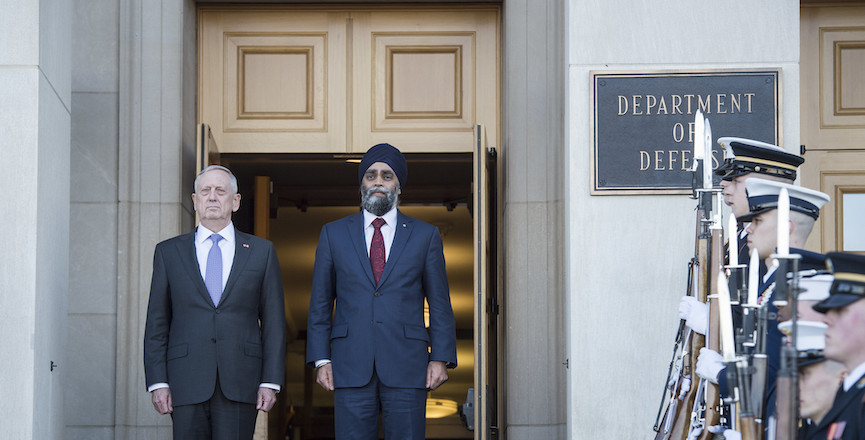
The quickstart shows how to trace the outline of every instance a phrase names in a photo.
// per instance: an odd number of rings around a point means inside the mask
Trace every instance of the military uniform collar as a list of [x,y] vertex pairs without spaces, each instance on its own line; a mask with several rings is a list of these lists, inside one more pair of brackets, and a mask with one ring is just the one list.
[[865,387],[865,367],[865,363],[862,363],[852,370],[845,378],[843,382],[843,388],[845,392],[848,391],[855,386],[859,388]]

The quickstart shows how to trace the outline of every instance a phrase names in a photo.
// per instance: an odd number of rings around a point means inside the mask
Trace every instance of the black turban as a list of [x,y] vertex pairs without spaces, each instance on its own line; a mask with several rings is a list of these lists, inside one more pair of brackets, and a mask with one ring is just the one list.
[[362,183],[364,175],[371,165],[377,162],[383,162],[390,166],[393,170],[399,182],[400,188],[405,187],[407,180],[407,164],[403,155],[398,149],[387,143],[381,143],[370,148],[363,157],[358,170],[359,182]]

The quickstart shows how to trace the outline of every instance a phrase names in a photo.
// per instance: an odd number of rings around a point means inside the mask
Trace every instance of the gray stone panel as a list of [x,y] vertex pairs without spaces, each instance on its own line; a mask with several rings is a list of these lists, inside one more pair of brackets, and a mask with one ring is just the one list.
[[[506,438],[513,439],[547,439],[551,440],[558,439],[566,439],[566,427],[563,423],[556,425],[534,425],[530,426],[512,425],[507,426]],[[611,437],[604,438],[614,439],[619,437]],[[580,439],[583,437],[572,437],[575,439]]]
[[[70,116],[68,108],[57,96],[55,87],[46,76],[40,76],[38,99],[39,105],[38,141],[39,145],[38,178],[38,195],[31,200],[37,213],[37,233],[35,239],[37,254],[36,262],[35,319],[32,325],[33,333],[31,342],[36,367],[33,384],[34,405],[33,410],[38,422],[33,422],[33,438],[40,439],[54,438],[62,433],[64,420],[62,408],[65,389],[61,372],[50,368],[52,362],[65,363],[67,349],[66,322],[68,291],[69,241],[69,191],[65,187],[70,178]],[[37,418],[42,414],[49,414],[47,418]],[[55,68],[63,68],[55,64]]]
[[118,62],[119,4],[118,0],[74,0],[74,10],[72,50],[74,55],[72,59],[72,87],[75,92],[118,92]]
[[89,427],[67,426],[65,430],[65,434],[64,438],[67,440],[113,440],[116,438],[114,434],[114,427]]
[[118,196],[117,190],[118,164],[117,140],[118,132],[118,97],[116,93],[74,93],[72,100],[72,140],[71,163],[72,168],[71,197],[73,202],[105,202],[116,203]]
[[[51,99],[60,99],[65,113],[69,114],[71,93],[71,25],[72,3],[68,0],[39,0],[39,66],[43,76],[51,85]],[[68,147],[68,143],[63,145]]]
[[506,366],[507,425],[545,425],[565,423],[565,389],[562,385],[566,382],[564,313],[562,293],[563,285],[561,278],[561,247],[549,243],[559,234],[552,232],[561,227],[560,219],[561,211],[559,203],[510,203],[508,221],[504,233],[506,237],[521,237],[509,241],[504,273],[507,294],[505,307],[506,337],[505,362]]
[[13,5],[4,4],[0,18],[0,57],[0,65],[34,66],[38,64],[39,50],[39,35],[38,31],[39,21],[39,2],[32,1]]
[[130,440],[172,440],[172,433],[170,423],[168,426],[160,427],[154,427],[136,426],[132,427],[122,426],[118,426],[117,429],[119,433],[117,438],[122,438]]
[[70,279],[69,312],[73,314],[116,314],[117,266],[117,205],[106,203],[74,203],[71,207],[70,253],[69,275]]
[[66,418],[67,425],[82,427],[89,426],[100,427],[113,426],[115,419],[115,388],[116,314],[70,314],[68,320],[68,341],[70,346],[75,348],[68,353],[67,390],[65,398]]
[[[4,155],[4,160],[0,162],[0,183],[7,195],[3,210],[0,210],[0,242],[9,250],[0,254],[0,277],[5,285],[0,291],[0,350],[0,369],[3,373],[2,383],[3,395],[16,397],[0,402],[0,412],[4,417],[3,435],[12,438],[30,439],[33,421],[35,364],[32,339],[36,310],[34,302],[37,293],[38,261],[37,243],[38,231],[37,213],[38,185],[38,109],[37,103],[39,74],[37,68],[0,68],[0,102],[16,111],[0,112],[0,151],[16,153]],[[0,41],[14,37],[0,28]]]
[[[743,0],[694,4],[678,1],[662,1],[638,3],[626,0],[599,2],[569,1],[569,48],[571,63],[590,64],[599,69],[619,67],[623,65],[666,63],[698,68],[699,64],[714,63],[740,64],[757,62],[773,64],[799,58],[799,3],[785,0],[769,0],[757,3]],[[577,85],[584,88],[588,83]]]

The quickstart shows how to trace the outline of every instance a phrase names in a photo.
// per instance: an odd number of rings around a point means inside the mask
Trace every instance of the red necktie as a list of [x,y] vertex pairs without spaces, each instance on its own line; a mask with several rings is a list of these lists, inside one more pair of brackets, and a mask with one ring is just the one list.
[[385,220],[381,218],[376,218],[372,223],[373,227],[375,228],[371,242],[370,253],[370,263],[374,276],[376,284],[378,284],[385,266],[385,249],[383,236],[380,229],[382,225],[386,224]]

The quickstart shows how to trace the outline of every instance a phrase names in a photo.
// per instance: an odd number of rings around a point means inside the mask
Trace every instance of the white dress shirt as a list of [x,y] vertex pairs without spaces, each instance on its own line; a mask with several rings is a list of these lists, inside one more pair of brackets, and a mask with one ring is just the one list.
[[196,255],[202,279],[205,279],[207,261],[209,252],[213,245],[213,241],[209,238],[215,233],[217,233],[223,237],[218,243],[222,256],[222,288],[225,288],[233,263],[235,252],[235,230],[231,221],[227,226],[220,231],[215,232],[211,231],[202,225],[199,225],[196,231],[194,240],[196,251]]
[[[397,219],[397,210],[394,206],[390,211],[381,216],[387,224],[382,225],[380,229],[383,237],[385,250],[385,262],[388,259],[395,234]],[[378,217],[365,210],[363,212],[365,229],[364,227],[366,247],[368,256],[370,249],[375,228],[371,223]]]

